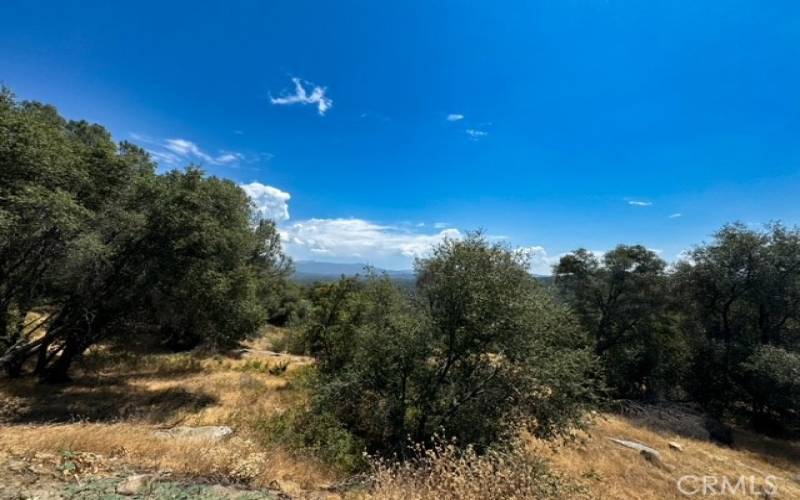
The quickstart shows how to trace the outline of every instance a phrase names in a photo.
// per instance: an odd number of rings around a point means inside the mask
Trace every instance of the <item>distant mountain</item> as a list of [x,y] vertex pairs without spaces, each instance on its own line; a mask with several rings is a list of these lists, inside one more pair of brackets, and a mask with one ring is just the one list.
[[[347,276],[364,275],[367,264],[363,263],[339,263],[302,260],[294,262],[295,271],[294,280],[307,283],[317,281],[333,281],[339,279],[342,275]],[[384,273],[395,280],[402,281],[413,281],[415,277],[414,271],[410,269],[406,270],[389,270],[373,267],[373,270],[379,274]],[[548,286],[552,284],[553,280],[553,276],[533,275],[543,285]]]
[[[296,280],[305,282],[314,281],[328,281],[335,280],[342,276],[364,275],[367,264],[361,263],[339,263],[301,260],[294,262],[295,271],[294,276]],[[389,270],[378,268],[372,268],[376,273],[384,273],[395,279],[402,280],[414,280],[414,270]]]

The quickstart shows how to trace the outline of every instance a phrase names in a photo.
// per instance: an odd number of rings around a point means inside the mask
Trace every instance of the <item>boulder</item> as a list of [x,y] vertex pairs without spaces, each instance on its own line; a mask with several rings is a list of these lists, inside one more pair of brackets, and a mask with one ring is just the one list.
[[607,438],[611,441],[622,446],[639,451],[640,455],[649,462],[657,467],[667,470],[670,470],[663,461],[660,452],[648,446],[632,441],[613,438]]
[[681,452],[683,451],[683,446],[678,443],[673,441],[669,441],[668,444],[669,448],[673,450]]
[[121,495],[131,496],[145,493],[151,486],[155,478],[152,474],[137,474],[127,478],[116,487],[116,492]]
[[204,426],[198,427],[182,426],[178,426],[170,429],[157,431],[153,434],[157,437],[165,439],[185,439],[209,441],[221,441],[226,439],[233,434],[233,429],[226,426]]

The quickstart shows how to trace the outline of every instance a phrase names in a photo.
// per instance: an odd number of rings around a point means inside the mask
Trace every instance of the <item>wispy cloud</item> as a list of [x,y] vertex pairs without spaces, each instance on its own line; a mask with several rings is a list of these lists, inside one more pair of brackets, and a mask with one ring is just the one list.
[[466,134],[473,140],[479,140],[487,136],[488,132],[478,129],[466,129]]
[[151,149],[147,149],[147,151],[155,162],[161,165],[165,165],[176,166],[181,163],[181,159],[179,156],[169,152],[159,151]]
[[202,165],[227,166],[235,166],[245,163],[255,163],[271,159],[273,155],[268,153],[246,154],[239,152],[227,150],[220,150],[213,154],[207,152],[194,142],[183,138],[172,138],[164,140],[159,140],[143,134],[135,133],[129,133],[130,138],[138,143],[145,145],[148,152],[158,164],[169,166],[179,166],[192,162],[196,162]]
[[464,119],[466,117],[462,114],[458,114],[452,113],[454,114],[448,114],[446,118],[447,121],[454,122],[459,121]]
[[432,226],[436,229],[442,229],[447,227],[451,225],[450,223],[446,222],[435,222]]
[[[319,113],[322,117],[333,105],[333,100],[326,96],[327,87],[317,86],[309,82],[300,79],[295,76],[292,80],[295,86],[295,93],[281,96],[276,98],[271,97],[270,101],[273,105],[312,104],[316,105]],[[304,83],[312,87],[310,94],[305,90]]]
[[674,213],[670,215],[669,214],[668,218],[673,219],[682,217],[684,215],[681,213]]
[[198,160],[204,163],[214,165],[229,165],[239,163],[246,157],[241,153],[229,151],[221,151],[216,155],[212,155],[205,152],[195,142],[180,138],[167,139],[164,143],[163,147],[175,154],[186,159]]
[[277,188],[254,181],[248,184],[241,184],[240,186],[252,200],[261,216],[279,222],[285,221],[289,219],[289,214],[288,203],[291,198],[290,194]]
[[645,201],[629,200],[628,204],[632,206],[643,207],[653,206],[653,202]]

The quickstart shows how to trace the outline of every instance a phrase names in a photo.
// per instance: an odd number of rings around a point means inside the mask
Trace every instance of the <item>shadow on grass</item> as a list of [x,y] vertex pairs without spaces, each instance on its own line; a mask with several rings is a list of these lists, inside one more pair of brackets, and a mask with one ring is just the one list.
[[181,413],[198,411],[217,402],[217,398],[203,391],[191,391],[178,387],[159,389],[149,389],[128,384],[118,376],[99,379],[77,380],[70,384],[54,386],[37,384],[35,380],[0,381],[0,423],[20,424],[64,423],[77,421],[92,422],[119,422],[162,423],[172,419]]

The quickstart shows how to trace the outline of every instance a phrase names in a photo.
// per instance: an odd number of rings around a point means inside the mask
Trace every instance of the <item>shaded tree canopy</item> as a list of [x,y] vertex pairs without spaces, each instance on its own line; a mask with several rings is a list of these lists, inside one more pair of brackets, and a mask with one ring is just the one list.
[[798,381],[797,355],[800,351],[800,230],[788,228],[779,224],[769,224],[764,231],[755,230],[741,224],[731,224],[722,228],[710,243],[698,246],[688,254],[688,259],[678,264],[674,279],[685,311],[683,329],[693,337],[693,363],[687,384],[695,398],[713,411],[722,414],[747,408],[756,424],[769,431],[789,427],[800,431],[800,417],[796,404],[774,393],[785,390],[785,395],[792,395],[798,389],[788,382],[790,372]]
[[[136,334],[155,334],[172,347],[190,347],[202,342],[224,346],[253,334],[270,313],[268,303],[290,268],[282,254],[274,223],[258,219],[247,195],[231,181],[206,176],[198,167],[156,175],[156,166],[144,150],[127,142],[115,144],[107,131],[99,125],[63,119],[53,107],[33,102],[18,102],[5,88],[0,95],[0,364],[10,375],[18,375],[27,359],[37,357],[34,371],[49,380],[64,380],[72,360],[101,339],[114,338],[127,343]],[[37,306],[50,307],[45,319],[35,330],[25,324],[27,313]]]
[[667,391],[678,383],[688,354],[685,340],[680,333],[670,291],[670,283],[666,263],[654,252],[640,245],[620,245],[600,257],[582,249],[562,257],[554,269],[556,286],[560,295],[577,315],[594,340],[596,351],[604,363],[609,385],[620,397],[663,397]]

